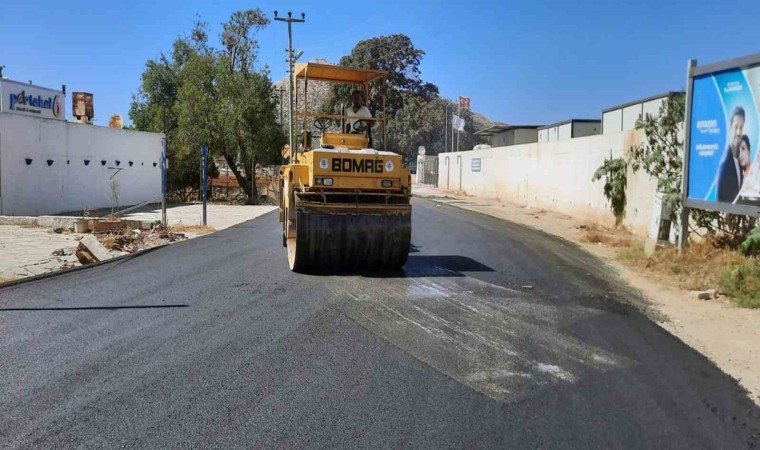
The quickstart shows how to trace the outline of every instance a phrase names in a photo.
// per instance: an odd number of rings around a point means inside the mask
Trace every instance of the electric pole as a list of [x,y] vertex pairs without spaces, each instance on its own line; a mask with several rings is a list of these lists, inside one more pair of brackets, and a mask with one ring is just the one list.
[[278,11],[274,11],[275,20],[285,22],[288,24],[288,49],[285,50],[288,52],[288,58],[286,61],[289,66],[289,140],[291,155],[296,155],[295,161],[297,162],[297,147],[294,146],[294,122],[293,118],[294,112],[294,100],[293,96],[294,86],[294,80],[293,76],[295,59],[292,44],[292,23],[301,23],[305,22],[305,13],[301,12],[301,19],[293,18],[290,10],[287,14],[287,18],[278,17]]

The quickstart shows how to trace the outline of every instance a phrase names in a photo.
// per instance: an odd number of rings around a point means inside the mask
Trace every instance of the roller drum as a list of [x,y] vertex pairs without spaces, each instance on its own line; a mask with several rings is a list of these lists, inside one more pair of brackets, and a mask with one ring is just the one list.
[[405,264],[409,253],[411,237],[411,211],[376,212],[336,212],[316,211],[305,208],[296,208],[296,238],[288,240],[289,250],[291,270],[300,271],[338,269],[397,269]]

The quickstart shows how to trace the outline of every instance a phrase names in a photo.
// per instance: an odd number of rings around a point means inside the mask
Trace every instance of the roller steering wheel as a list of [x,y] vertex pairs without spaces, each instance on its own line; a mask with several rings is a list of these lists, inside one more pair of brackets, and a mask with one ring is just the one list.
[[360,119],[355,121],[353,125],[353,129],[351,130],[351,134],[365,134],[369,126],[369,121],[367,120]]
[[319,118],[315,118],[313,123],[315,128],[320,131],[320,134],[324,134],[325,131],[331,126],[332,122],[330,118],[322,117],[317,117]]

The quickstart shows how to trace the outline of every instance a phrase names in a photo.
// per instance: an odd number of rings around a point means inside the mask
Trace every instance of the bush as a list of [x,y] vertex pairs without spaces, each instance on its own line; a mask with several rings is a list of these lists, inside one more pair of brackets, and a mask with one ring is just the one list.
[[752,231],[742,243],[739,248],[745,256],[760,256],[760,226],[756,226]]
[[627,170],[628,165],[625,159],[621,157],[613,158],[605,158],[603,165],[596,170],[592,177],[592,181],[597,181],[603,178],[605,179],[604,188],[604,194],[610,204],[613,213],[616,219],[616,226],[621,223],[625,213],[626,202]]
[[731,297],[734,302],[743,307],[754,308],[760,308],[760,262],[751,260],[723,271],[719,280],[719,285],[721,292]]

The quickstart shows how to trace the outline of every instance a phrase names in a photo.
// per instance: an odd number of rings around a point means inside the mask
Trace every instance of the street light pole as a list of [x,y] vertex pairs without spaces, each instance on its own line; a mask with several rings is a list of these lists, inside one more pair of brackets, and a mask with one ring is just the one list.
[[[293,119],[294,111],[294,97],[293,99],[294,81],[293,77],[295,57],[294,57],[292,43],[292,23],[301,23],[305,22],[305,13],[301,13],[301,19],[292,18],[292,12],[287,12],[287,18],[278,17],[278,11],[274,11],[275,20],[285,22],[288,24],[288,52],[289,78],[289,141],[292,155],[295,148],[294,145],[294,123]],[[297,161],[297,151],[296,154],[296,163]]]

